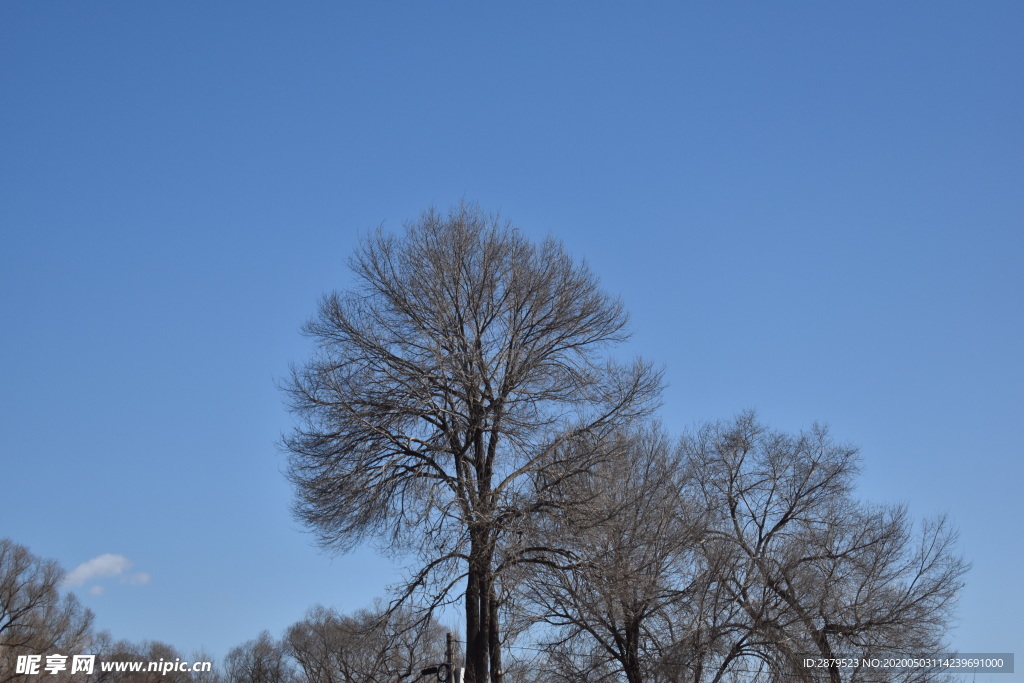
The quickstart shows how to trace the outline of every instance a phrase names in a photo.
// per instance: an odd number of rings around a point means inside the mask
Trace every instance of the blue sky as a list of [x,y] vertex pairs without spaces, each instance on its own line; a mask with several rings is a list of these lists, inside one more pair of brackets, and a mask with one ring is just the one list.
[[445,208],[465,198],[502,213],[535,239],[553,232],[627,304],[635,333],[627,351],[664,364],[669,385],[661,418],[672,431],[753,408],[778,428],[793,430],[828,421],[836,437],[863,447],[862,497],[879,502],[906,502],[917,517],[947,512],[960,527],[963,551],[973,563],[952,644],[966,652],[1024,652],[1021,525],[1022,299],[1024,292],[1024,7],[1017,3],[532,3],[7,3],[0,6],[0,344],[6,370],[0,388],[0,533],[71,569],[92,560],[92,574],[74,589],[115,637],[165,640],[186,651],[204,646],[218,656],[266,628],[277,634],[317,601],[350,611],[380,596],[397,571],[369,548],[340,558],[321,554],[288,514],[291,496],[275,441],[291,423],[273,382],[310,351],[298,330],[322,293],[350,283],[344,264],[359,234],[381,223],[395,230],[430,204]]

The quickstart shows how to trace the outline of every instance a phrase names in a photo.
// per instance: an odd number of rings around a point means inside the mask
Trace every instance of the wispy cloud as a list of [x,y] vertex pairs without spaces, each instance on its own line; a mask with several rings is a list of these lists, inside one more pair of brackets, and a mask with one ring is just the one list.
[[147,573],[143,572],[140,572],[127,576],[121,579],[121,583],[126,583],[132,585],[143,585],[149,583],[151,576]]
[[132,566],[132,562],[124,556],[112,554],[104,554],[83,563],[67,574],[62,584],[62,588],[71,588],[84,585],[85,583],[96,579],[119,576],[123,575]]

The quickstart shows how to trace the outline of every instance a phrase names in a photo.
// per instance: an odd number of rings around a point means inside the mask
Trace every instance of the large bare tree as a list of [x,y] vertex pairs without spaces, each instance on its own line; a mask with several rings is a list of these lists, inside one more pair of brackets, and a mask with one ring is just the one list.
[[893,670],[835,666],[812,670],[801,663],[804,657],[825,661],[897,657],[929,658],[941,651],[963,577],[969,566],[956,551],[956,533],[943,517],[914,525],[904,507],[867,505],[852,496],[857,466],[856,448],[836,443],[822,426],[794,436],[770,430],[748,412],[731,422],[707,425],[683,439],[683,446],[712,522],[705,547],[719,567],[716,588],[723,604],[740,608],[740,614],[728,620],[730,648],[714,651],[704,670],[709,680],[718,680],[740,660],[761,659],[775,674],[806,681],[925,681],[943,678],[941,672],[924,669]]
[[[536,544],[548,547],[548,563],[530,567],[525,579],[538,619],[556,630],[542,632],[540,640],[548,643],[547,656],[538,661],[548,680],[647,683],[709,683],[745,679],[881,683],[943,680],[942,671],[920,667],[901,670],[872,668],[865,661],[890,658],[933,658],[944,649],[944,638],[967,565],[956,550],[956,534],[943,517],[915,525],[903,506],[865,504],[852,494],[857,468],[857,449],[835,442],[821,426],[795,436],[770,430],[746,412],[733,421],[706,425],[681,439],[678,449],[669,449],[657,432],[627,431],[601,445],[608,455],[589,473],[552,487],[539,498],[572,500],[575,504],[535,519]],[[808,668],[805,659],[830,665]]]
[[530,558],[533,549],[511,542],[521,521],[545,505],[532,495],[537,470],[558,462],[550,456],[570,441],[597,438],[620,423],[649,412],[660,393],[660,375],[640,360],[623,366],[606,359],[607,348],[626,339],[626,317],[621,304],[601,291],[595,277],[551,238],[535,245],[513,227],[465,203],[445,215],[430,209],[398,237],[379,231],[365,239],[350,263],[358,285],[349,292],[328,294],[304,331],[316,341],[316,353],[305,365],[295,368],[285,387],[298,426],[283,442],[290,453],[289,474],[297,493],[296,513],[326,547],[343,551],[371,537],[388,549],[419,555],[402,596],[419,591],[438,605],[465,579],[466,665],[469,683],[501,680],[500,573]]

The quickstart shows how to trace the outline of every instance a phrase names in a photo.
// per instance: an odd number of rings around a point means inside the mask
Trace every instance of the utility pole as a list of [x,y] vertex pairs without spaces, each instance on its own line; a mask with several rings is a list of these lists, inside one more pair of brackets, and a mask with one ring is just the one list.
[[423,668],[420,672],[420,678],[435,673],[438,683],[463,683],[464,671],[461,669],[456,670],[453,666],[454,652],[454,635],[451,631],[446,633],[445,654],[445,661],[439,665]]

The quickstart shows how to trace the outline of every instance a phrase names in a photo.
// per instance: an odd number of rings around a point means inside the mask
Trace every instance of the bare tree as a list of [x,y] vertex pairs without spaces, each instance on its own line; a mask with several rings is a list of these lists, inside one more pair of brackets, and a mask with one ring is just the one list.
[[193,664],[204,663],[210,663],[211,667],[209,671],[192,671],[192,680],[196,683],[223,683],[224,679],[219,666],[217,666],[213,655],[205,649],[201,648],[193,651],[190,656],[190,660]]
[[420,591],[434,605],[451,600],[452,590],[465,579],[467,678],[472,683],[501,680],[500,574],[527,557],[503,554],[511,530],[541,505],[529,494],[537,468],[551,462],[550,454],[567,442],[608,432],[621,422],[649,412],[660,391],[660,375],[639,360],[626,368],[603,358],[604,349],[626,338],[623,306],[602,292],[588,269],[573,262],[554,238],[534,246],[515,229],[464,204],[445,216],[429,210],[399,238],[379,232],[366,239],[350,262],[359,286],[349,293],[327,295],[304,331],[318,343],[315,357],[293,372],[285,388],[299,426],[283,442],[290,453],[289,475],[297,490],[296,516],[317,533],[321,545],[343,551],[370,537],[392,551],[413,551],[419,557],[400,598]]
[[333,610],[318,605],[308,610],[303,620],[292,625],[284,636],[285,652],[297,662],[304,678],[309,683],[342,683],[343,679],[337,657],[348,645],[348,636],[340,615]]
[[228,683],[292,683],[295,679],[295,672],[284,651],[283,644],[271,637],[268,631],[262,631],[258,637],[234,648],[225,657],[224,666]]
[[7,539],[0,539],[0,683],[13,680],[16,676],[16,660],[19,655],[77,654],[81,646],[89,641],[93,616],[90,611],[82,607],[71,593],[61,597],[58,587],[65,573],[55,561],[42,559],[29,552],[27,548]]
[[554,638],[548,640],[548,661],[560,678],[596,681],[623,675],[628,683],[665,680],[663,661],[677,637],[687,626],[703,589],[704,571],[697,550],[703,535],[704,520],[698,508],[687,498],[687,488],[676,453],[659,428],[649,426],[622,432],[604,445],[608,455],[590,474],[562,481],[553,489],[554,497],[570,504],[550,507],[554,513],[540,523],[541,544],[551,549],[546,563],[534,565],[525,583],[540,622],[556,627]]
[[858,681],[931,680],[940,677],[937,672],[917,669],[902,671],[830,667],[820,672],[802,667],[801,657],[862,659],[898,655],[928,657],[940,651],[967,564],[955,551],[956,535],[944,518],[920,524],[917,541],[912,536],[914,526],[903,507],[865,505],[852,497],[852,482],[857,470],[856,449],[835,443],[822,426],[795,436],[770,431],[747,412],[731,423],[709,425],[683,439],[683,447],[697,476],[703,502],[715,519],[705,547],[719,562],[718,594],[741,608],[743,619],[733,621],[733,644],[706,671],[717,681],[736,661],[753,658],[765,662],[774,673],[802,680]]
[[312,683],[390,683],[403,680],[415,680],[424,666],[445,661],[445,629],[431,619],[424,623],[406,610],[363,610],[351,616],[344,616],[321,606],[316,606],[307,613],[306,618],[290,627],[285,637],[285,652],[298,663],[305,682]]
[[[199,661],[209,661],[206,655],[198,655],[189,660],[171,645],[158,641],[133,642],[126,640],[113,641],[107,632],[101,632],[94,638],[89,651],[97,655],[97,664],[92,675],[84,679],[101,683],[194,683],[198,681],[215,681],[220,680],[215,672],[194,673],[188,670],[163,670],[162,666],[157,670],[149,671],[148,667],[152,664],[161,665],[166,662],[176,664],[183,661],[190,664]],[[131,665],[142,662],[142,670],[138,671],[131,670]],[[98,664],[101,662],[115,665],[106,670]],[[127,663],[125,670],[118,670],[117,663]],[[72,676],[70,680],[80,680],[82,675]]]
[[[794,436],[768,430],[749,412],[730,423],[708,425],[684,437],[674,452],[655,433],[623,433],[618,441],[604,441],[608,455],[590,473],[556,485],[537,495],[550,500],[550,515],[536,518],[537,544],[548,548],[547,563],[529,567],[523,583],[541,620],[556,630],[542,634],[548,652],[536,662],[546,680],[715,683],[734,680],[927,681],[942,679],[941,672],[918,668],[901,671],[851,667],[806,668],[802,659],[862,661],[890,657],[930,658],[940,651],[967,565],[955,550],[956,535],[943,517],[915,526],[902,506],[870,506],[854,498],[852,488],[857,471],[856,449],[833,442],[824,427]],[[575,502],[563,510],[556,503],[562,497]]]

